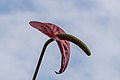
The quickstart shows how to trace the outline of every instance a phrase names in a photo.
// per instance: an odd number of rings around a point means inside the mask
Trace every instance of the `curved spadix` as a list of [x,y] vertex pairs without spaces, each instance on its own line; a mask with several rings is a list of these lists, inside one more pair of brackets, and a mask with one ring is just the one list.
[[66,40],[71,42],[77,45],[78,46],[89,56],[91,55],[91,53],[89,49],[86,45],[86,44],[81,41],[81,40],[76,37],[69,34],[57,34],[58,38],[60,38],[60,40]]

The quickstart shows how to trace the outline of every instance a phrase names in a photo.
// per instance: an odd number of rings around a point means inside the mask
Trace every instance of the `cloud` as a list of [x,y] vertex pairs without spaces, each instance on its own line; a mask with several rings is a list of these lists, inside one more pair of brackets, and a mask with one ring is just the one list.
[[36,20],[55,23],[57,25],[61,26],[61,28],[65,29],[65,31],[74,35],[82,40],[87,44],[90,49],[92,53],[92,57],[87,57],[85,56],[83,51],[81,50],[76,46],[72,44],[71,45],[71,56],[69,64],[66,71],[63,74],[57,75],[53,72],[59,70],[60,66],[60,53],[59,48],[55,47],[58,45],[55,42],[49,45],[46,51],[44,59],[39,73],[37,79],[61,80],[74,80],[72,79],[78,80],[82,79],[83,80],[99,80],[104,79],[115,80],[119,80],[120,78],[119,76],[120,72],[119,65],[120,67],[120,60],[119,56],[120,48],[119,36],[120,36],[119,28],[120,22],[119,24],[120,18],[119,1],[117,0],[96,0],[98,1],[92,0],[85,1],[81,0],[73,0],[75,1],[69,0],[36,0],[24,1],[26,0],[16,1],[13,0],[9,1],[5,0],[0,3],[1,5],[2,3],[0,10],[0,38],[1,36],[0,43],[0,66],[1,64],[0,71],[1,71],[0,75],[0,79],[3,80],[30,80],[33,74],[36,63],[37,60],[41,50],[44,43],[44,42],[49,38],[38,31],[30,27],[30,25],[28,24],[30,20]]
[[2,0],[0,4],[0,13],[5,14],[3,13],[8,13],[14,11],[25,11],[30,10],[28,11],[32,10],[33,11],[34,10],[34,6],[33,6],[31,1],[27,0],[22,0],[18,1],[14,0]]

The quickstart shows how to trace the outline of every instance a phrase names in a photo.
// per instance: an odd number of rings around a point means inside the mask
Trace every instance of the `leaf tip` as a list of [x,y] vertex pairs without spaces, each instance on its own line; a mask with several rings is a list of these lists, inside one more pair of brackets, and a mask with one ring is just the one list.
[[55,71],[56,74],[61,74],[59,72]]

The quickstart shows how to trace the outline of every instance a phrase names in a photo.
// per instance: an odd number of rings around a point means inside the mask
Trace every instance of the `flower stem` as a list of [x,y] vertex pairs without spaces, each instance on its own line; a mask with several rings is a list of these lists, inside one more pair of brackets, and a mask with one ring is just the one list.
[[57,35],[60,39],[61,40],[66,40],[71,42],[77,45],[78,46],[89,56],[91,55],[91,53],[89,49],[81,40],[76,37],[69,34],[57,34]]
[[35,80],[38,73],[41,62],[44,55],[44,53],[49,43],[50,43],[55,40],[51,38],[52,39],[47,40],[44,45],[40,56],[35,70],[32,80]]

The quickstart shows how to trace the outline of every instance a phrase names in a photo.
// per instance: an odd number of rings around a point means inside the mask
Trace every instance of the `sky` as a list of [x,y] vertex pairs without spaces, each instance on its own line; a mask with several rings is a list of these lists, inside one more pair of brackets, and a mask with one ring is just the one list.
[[31,80],[41,51],[44,44],[49,38],[34,28],[30,27],[29,22],[32,21],[38,21],[54,23],[63,29],[68,33],[73,35],[81,39],[89,48],[92,54],[90,57],[86,56],[82,50],[75,45],[71,43],[71,47],[70,60],[68,66],[66,70],[63,74],[57,74],[53,71],[58,71],[60,68],[61,57],[59,49],[57,46],[56,42],[51,43],[47,48],[36,80],[120,80],[120,24],[120,9],[119,0],[0,0],[0,80]]

